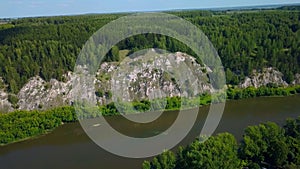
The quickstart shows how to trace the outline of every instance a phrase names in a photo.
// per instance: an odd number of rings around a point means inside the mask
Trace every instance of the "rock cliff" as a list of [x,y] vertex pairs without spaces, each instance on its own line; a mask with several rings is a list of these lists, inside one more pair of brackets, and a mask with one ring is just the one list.
[[270,68],[266,68],[259,72],[255,70],[252,73],[250,77],[246,77],[244,81],[238,87],[245,88],[252,86],[256,88],[260,87],[261,86],[265,86],[269,84],[275,84],[279,86],[288,86],[287,81],[286,83],[283,79],[283,74],[275,69],[271,67]]
[[[95,95],[99,104],[106,104],[116,100],[128,101],[137,100],[159,98],[169,96],[183,96],[187,97],[206,92],[210,92],[212,88],[206,73],[209,69],[197,63],[194,58],[181,52],[177,52],[167,56],[158,56],[153,60],[145,58],[140,59],[134,58],[129,58],[121,63],[109,62],[102,63],[95,76],[94,82],[95,86]],[[7,93],[4,87],[0,88],[0,112],[9,112],[15,109],[27,110],[42,109],[47,109],[53,107],[72,104],[76,91],[72,90],[73,80],[78,77],[72,72],[68,72],[65,76],[65,81],[59,81],[53,78],[48,83],[38,76],[32,77],[23,87],[18,94],[8,98],[13,95]],[[238,87],[245,88],[251,86],[258,87],[270,84],[275,84],[279,86],[285,86],[289,85],[283,79],[283,74],[274,68],[266,68],[261,71],[253,71],[252,75],[246,78]],[[300,84],[300,74],[296,74],[295,81],[291,84]],[[181,68],[179,65],[185,65],[189,69]],[[13,105],[11,99],[13,98],[15,99]],[[183,79],[182,83],[177,79]]]

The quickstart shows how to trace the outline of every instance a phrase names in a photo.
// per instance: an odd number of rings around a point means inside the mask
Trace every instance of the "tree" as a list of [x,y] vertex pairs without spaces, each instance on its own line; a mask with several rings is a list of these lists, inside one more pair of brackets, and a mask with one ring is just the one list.
[[282,166],[287,159],[288,151],[288,147],[286,143],[285,133],[283,129],[274,123],[269,122],[269,123],[262,124],[258,126],[253,126],[246,128],[244,137],[243,138],[240,149],[240,157],[250,163],[255,163],[261,166],[265,163],[271,167],[276,166]]
[[108,55],[109,55],[110,58],[109,61],[119,61],[120,60],[119,55],[119,50],[118,46],[113,46]]
[[285,126],[284,125],[285,132],[287,139],[287,143],[289,147],[288,160],[292,165],[300,165],[300,117],[296,118],[298,119],[287,119]]
[[[175,166],[176,159],[174,153],[170,151],[166,151],[160,155],[159,156],[154,158],[152,162],[150,163],[151,165],[150,169],[173,169]],[[149,167],[149,162],[144,162],[143,169],[148,169]]]
[[237,148],[238,150],[237,143],[233,135],[226,133],[220,134],[215,137],[210,137],[209,139],[202,143],[198,140],[194,142],[186,148],[180,150],[178,154],[178,158],[176,168],[183,168],[196,169],[201,168],[205,169],[216,168],[227,168],[229,169],[234,168],[238,168],[241,166],[241,162],[238,157]]
[[18,88],[16,81],[13,79],[10,81],[9,82],[9,89],[8,87],[9,91],[9,92],[13,93],[17,93],[19,91]]
[[[142,165],[142,168],[145,169],[151,169],[151,163],[148,161],[144,161]],[[1,135],[0,134],[0,136],[1,136]]]
[[296,118],[298,119],[292,119],[290,118],[286,120],[286,123],[284,127],[286,134],[286,135],[290,136],[294,138],[300,138],[300,117]]

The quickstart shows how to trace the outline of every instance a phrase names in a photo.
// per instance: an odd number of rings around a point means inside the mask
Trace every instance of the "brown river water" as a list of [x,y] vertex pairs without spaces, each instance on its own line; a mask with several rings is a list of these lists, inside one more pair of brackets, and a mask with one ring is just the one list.
[[[143,161],[151,159],[134,159],[126,158],[114,155],[104,150],[91,141],[84,132],[79,123],[74,123],[70,124],[66,124],[58,128],[49,134],[37,138],[0,147],[0,169],[115,169],[119,168],[126,169],[140,169]],[[239,100],[227,101],[224,113],[221,121],[215,133],[229,132],[235,135],[237,139],[241,139],[244,129],[248,126],[270,121],[283,125],[287,117],[294,118],[300,116],[300,95],[285,97],[265,97]],[[165,112],[160,118],[151,123],[144,125],[133,124],[120,116],[108,117],[107,120],[115,129],[129,136],[144,137],[152,136],[164,131],[173,123],[177,116],[178,112]],[[199,134],[201,130],[208,111],[208,106],[200,108],[196,123],[186,138],[177,145],[174,150],[180,145],[185,145],[193,141]]]

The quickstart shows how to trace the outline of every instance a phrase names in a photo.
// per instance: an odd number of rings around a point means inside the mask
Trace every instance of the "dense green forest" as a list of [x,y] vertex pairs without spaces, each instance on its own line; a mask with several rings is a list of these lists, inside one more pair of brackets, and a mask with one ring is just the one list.
[[[168,12],[183,18],[198,26],[209,38],[217,50],[225,67],[228,86],[227,99],[238,99],[265,96],[286,96],[300,93],[300,86],[290,86],[285,88],[271,84],[265,87],[240,89],[234,86],[239,83],[255,69],[260,70],[266,67],[273,67],[284,73],[284,79],[289,83],[293,81],[295,74],[300,72],[300,6],[265,10],[234,11],[190,11]],[[52,78],[60,80],[65,80],[62,75],[68,71],[72,71],[79,53],[84,44],[93,33],[109,22],[127,14],[113,14],[47,17],[11,19],[0,19],[0,75],[4,83],[0,80],[0,89],[5,88],[8,92],[16,94],[31,77],[38,75],[48,81]],[[232,134],[224,133],[209,138],[203,143],[198,139],[186,147],[180,147],[177,152],[167,151],[151,160],[143,162],[143,169],[166,169],[227,168],[231,169],[246,167],[253,169],[259,169],[263,167],[274,169],[280,168],[289,169],[295,169],[300,168],[300,117],[296,119],[288,119],[283,127],[271,122],[246,128],[242,139],[239,143]],[[110,116],[120,114],[114,103],[98,106],[96,114],[83,112],[76,114],[74,107],[61,107],[43,111],[16,111],[5,114],[0,113],[0,145],[3,145],[48,133],[64,123],[76,122],[80,116],[95,117],[99,115]],[[144,34],[131,37],[120,42],[106,55],[105,62],[120,61],[119,51],[127,49],[130,53],[147,48],[161,48],[173,52],[182,51],[197,57],[189,47],[172,38],[154,34]],[[167,97],[165,110],[177,110],[181,108],[182,100],[187,106],[201,105],[208,105],[211,101],[211,95],[203,94],[193,99],[189,99],[177,97]],[[144,111],[151,110],[151,103],[148,99],[130,103],[136,111]],[[9,94],[9,101],[15,105],[18,101],[15,95]],[[127,103],[119,103],[125,109],[129,108]]]
[[75,109],[72,107],[60,107],[62,108],[57,108],[43,112],[35,111],[16,111],[11,113],[5,114],[0,114],[0,145],[6,144],[43,134],[45,134],[59,126],[63,123],[73,122],[77,120],[77,117],[75,113]]
[[[284,77],[287,82],[293,81],[295,74],[300,72],[299,66],[300,62],[300,12],[298,7],[293,8],[289,7],[275,10],[239,11],[191,11],[169,12],[191,22],[196,25],[209,37],[219,54],[226,69],[227,83],[232,84],[237,84],[254,69],[261,70],[262,68],[272,66],[284,73]],[[5,24],[0,24],[0,77],[2,77],[7,87],[8,92],[17,93],[30,77],[39,75],[46,80],[53,78],[60,80],[64,80],[62,75],[67,71],[73,70],[77,57],[84,44],[93,33],[107,23],[127,14],[105,14],[99,15],[63,16],[53,17],[25,18],[10,20]],[[191,49],[174,39],[159,35],[147,34],[131,37],[122,41],[110,52],[106,55],[106,61],[116,61],[120,59],[117,54],[119,50],[125,49],[129,49],[131,52],[146,48],[159,48],[166,49],[172,52],[180,51],[193,54]]]
[[297,119],[288,119],[283,127],[278,126],[277,124],[270,122],[258,125],[259,126],[251,126],[246,128],[241,142],[238,144],[234,136],[228,133],[219,134],[209,138],[204,142],[198,139],[186,147],[180,147],[176,154],[170,151],[167,151],[156,157],[150,162],[146,160],[143,164],[143,169],[213,169],[221,168],[228,169],[236,169],[246,167],[250,169],[259,169],[263,168],[276,169],[282,168],[287,169],[296,169],[300,167],[300,117]]

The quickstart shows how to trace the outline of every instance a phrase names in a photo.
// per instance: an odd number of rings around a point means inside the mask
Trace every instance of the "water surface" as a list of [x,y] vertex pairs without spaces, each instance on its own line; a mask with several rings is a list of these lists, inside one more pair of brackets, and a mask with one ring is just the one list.
[[[42,136],[36,139],[29,140],[0,147],[0,169],[7,169],[68,169],[114,169],[118,168],[129,169],[140,169],[142,162],[146,159],[132,159],[120,157],[112,154],[102,149],[92,142],[83,131],[79,123],[74,123],[61,126],[48,135]],[[282,125],[288,117],[295,118],[300,116],[300,95],[285,97],[265,97],[232,101],[227,101],[223,117],[215,133],[225,132],[229,132],[235,135],[237,139],[241,139],[244,130],[247,126],[257,124],[268,121],[272,121]],[[168,128],[177,117],[177,112],[167,112],[154,122],[147,125],[140,125],[131,123],[120,117],[109,117],[108,120],[116,129],[123,133],[131,136],[146,137],[158,134]],[[179,145],[185,145],[193,141],[200,132],[207,113],[208,107],[204,107],[200,109],[197,121],[189,134]],[[188,115],[188,111],[185,113]]]

